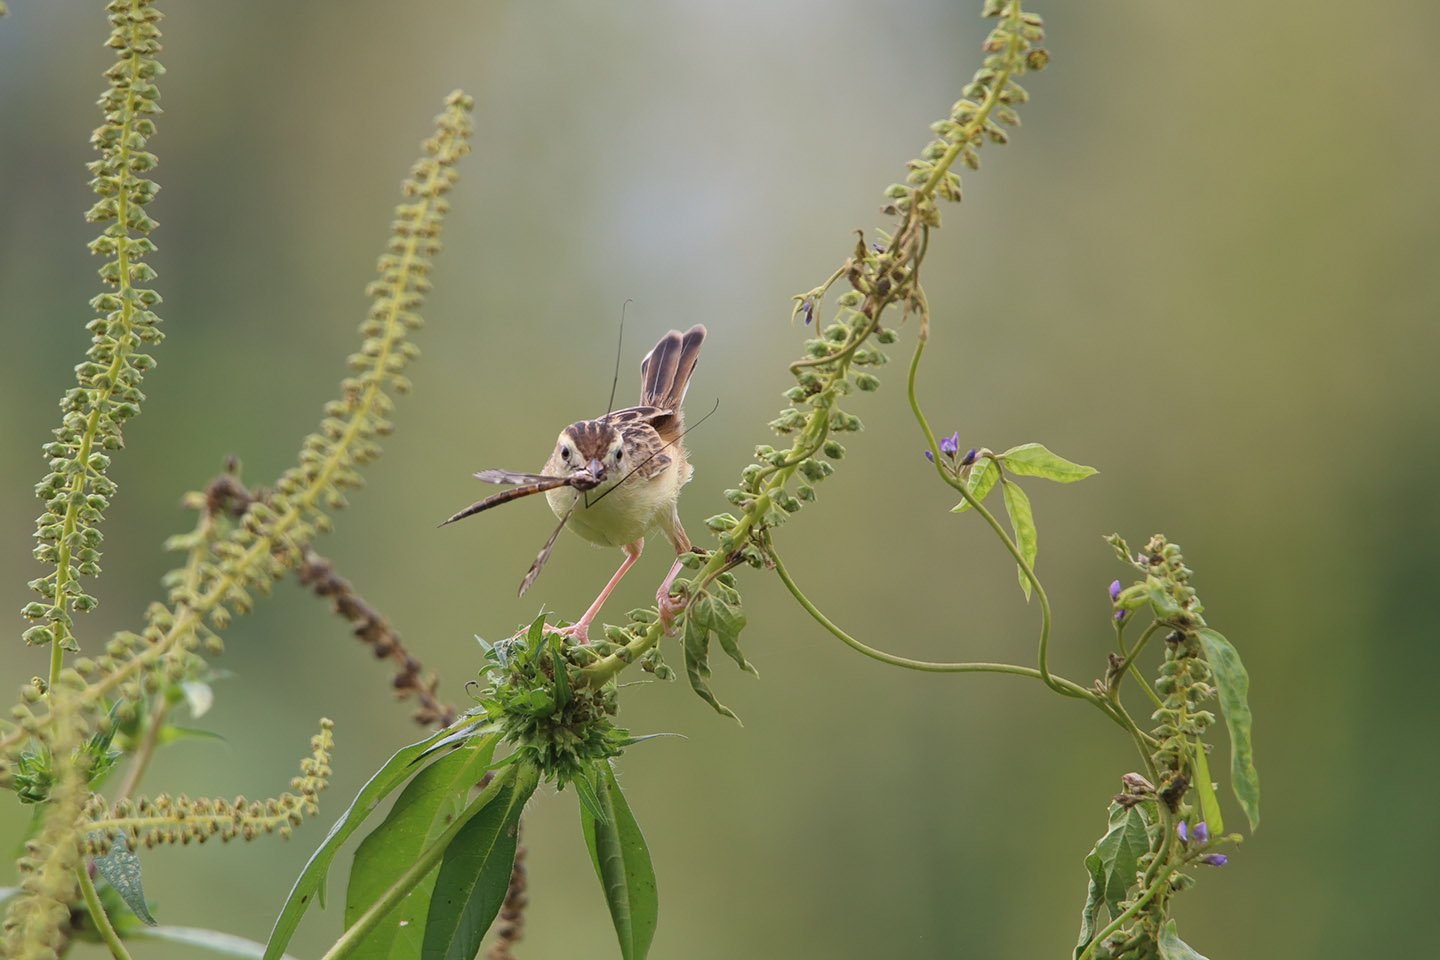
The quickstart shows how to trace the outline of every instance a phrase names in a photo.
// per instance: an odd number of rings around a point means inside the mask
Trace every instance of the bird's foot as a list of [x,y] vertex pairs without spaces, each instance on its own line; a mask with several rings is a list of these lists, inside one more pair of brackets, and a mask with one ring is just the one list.
[[558,634],[579,644],[588,645],[588,623],[582,621],[565,627],[555,626],[548,623],[544,624],[544,632]]
[[661,623],[666,635],[671,635],[675,619],[686,607],[686,598],[672,596],[666,591],[657,593],[656,600]]

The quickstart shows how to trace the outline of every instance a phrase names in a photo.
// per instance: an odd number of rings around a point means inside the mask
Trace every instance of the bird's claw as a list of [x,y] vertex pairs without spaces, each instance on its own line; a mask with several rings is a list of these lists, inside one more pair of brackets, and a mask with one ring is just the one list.
[[676,616],[684,610],[686,605],[684,598],[671,596],[667,593],[657,593],[657,606],[662,626],[667,636],[671,634]]
[[588,624],[580,622],[563,627],[555,626],[548,623],[544,624],[544,632],[558,634],[579,644],[588,645]]

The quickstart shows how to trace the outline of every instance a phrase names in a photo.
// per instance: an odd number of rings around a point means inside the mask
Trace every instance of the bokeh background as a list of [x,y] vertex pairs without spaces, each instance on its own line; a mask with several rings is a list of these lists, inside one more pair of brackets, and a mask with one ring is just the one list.
[[[473,469],[539,466],[561,425],[604,409],[621,301],[631,298],[618,399],[633,400],[638,359],[663,330],[703,321],[711,330],[689,405],[720,410],[689,438],[697,473],[681,512],[696,535],[766,431],[806,331],[789,324],[789,295],[816,285],[850,250],[852,229],[887,225],[876,208],[979,62],[979,2],[253,3],[168,2],[166,17],[155,266],[168,336],[116,465],[99,610],[82,621],[86,646],[136,622],[170,561],[158,545],[191,522],[176,505],[236,453],[254,484],[282,471],[342,376],[400,179],[446,92],[460,86],[477,96],[475,152],[464,162],[399,430],[320,550],[388,617],[457,703],[480,658],[472,636],[500,637],[545,604],[575,616],[619,559],[567,536],[533,593],[514,590],[552,521],[536,501],[437,531],[434,522],[481,494]],[[1055,668],[1085,683],[1098,672],[1110,637],[1105,584],[1122,573],[1100,535],[1166,533],[1184,546],[1212,623],[1238,645],[1250,670],[1265,824],[1177,906],[1182,935],[1210,957],[1425,955],[1433,945],[1421,917],[1433,898],[1436,629],[1437,326],[1437,8],[1431,3],[1135,3],[1040,3],[1054,54],[1008,147],[988,147],[925,264],[936,324],[920,391],[933,422],[970,447],[1038,440],[1103,472],[1073,488],[1030,484],[1056,617]],[[742,577],[756,681],[719,660],[713,685],[746,724],[718,718],[680,682],[626,690],[623,719],[634,732],[683,732],[633,749],[620,771],[660,872],[662,913],[654,957],[1068,957],[1086,887],[1082,861],[1133,753],[1099,715],[1019,678],[910,675],[862,659],[831,640],[765,575]],[[0,41],[0,323],[7,352],[0,404],[0,607],[14,616],[0,675],[5,690],[44,669],[45,651],[18,646],[43,443],[84,346],[95,277],[84,165],[107,53],[100,3],[15,1]],[[174,745],[146,777],[149,790],[257,796],[283,790],[320,715],[337,720],[336,776],[322,817],[291,840],[149,854],[145,882],[163,921],[265,937],[289,883],[330,822],[379,761],[420,734],[377,665],[320,602],[289,582],[229,631],[217,706],[202,722],[228,743]],[[999,546],[932,476],[902,396],[909,327],[878,392],[852,403],[868,426],[819,500],[778,535],[794,576],[835,619],[866,641],[913,657],[1031,660],[1037,623]],[[521,957],[613,956],[609,922],[578,832],[573,798],[545,789],[526,816],[532,898]],[[620,589],[612,616],[650,596],[667,563],[657,545]],[[293,950],[316,957],[340,929],[335,906],[306,920]],[[1,804],[0,847],[18,841],[25,811]]]

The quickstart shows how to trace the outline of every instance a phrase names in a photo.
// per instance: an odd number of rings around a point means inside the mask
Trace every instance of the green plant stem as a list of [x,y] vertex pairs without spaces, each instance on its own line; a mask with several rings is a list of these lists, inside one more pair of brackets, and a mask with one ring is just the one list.
[[154,695],[155,703],[146,719],[146,727],[143,738],[139,746],[132,755],[131,761],[121,785],[114,800],[118,802],[129,798],[136,788],[158,744],[160,731],[163,726],[167,707],[163,692],[158,692]]
[[[777,574],[795,599],[817,622],[838,639],[861,654],[886,664],[923,672],[950,673],[1002,673],[1039,679],[1041,674],[1035,668],[1003,663],[971,661],[959,662],[935,662],[912,659],[884,652],[855,639],[835,624],[800,590],[778,554],[771,549],[770,554]],[[1100,698],[1097,694],[1067,680],[1058,678],[1059,682],[1071,689],[1073,696],[1098,703]]]
[[102,940],[109,950],[114,960],[132,960],[121,940],[102,904],[94,884],[89,875],[87,867],[83,861],[75,872],[88,912]]
[[[943,481],[957,490],[963,498],[988,524],[1015,560],[1031,585],[1040,604],[1042,620],[1038,654],[1038,666],[1041,680],[1058,693],[1072,697],[1077,695],[1053,678],[1048,667],[1048,647],[1052,618],[1048,597],[1038,578],[1015,543],[992,513],[976,499],[966,485],[946,471],[937,441],[918,401],[916,391],[916,377],[919,364],[928,338],[922,334],[917,340],[907,379],[908,398],[912,411],[926,438],[937,473]],[[994,468],[1001,469],[998,460]]]
[[[964,134],[955,136],[950,146],[934,166],[924,185],[917,191],[928,199],[933,198],[936,189],[948,170],[971,140],[969,133],[983,129],[986,121],[1003,94],[1013,72],[1012,66],[1020,50],[1021,38],[1018,32],[1012,31],[1007,40],[1005,66],[994,77],[987,95],[977,109]],[[1019,0],[1010,0],[1006,14],[1006,18],[1013,19],[1019,16],[1020,10]]]
[[1168,874],[1158,877],[1148,885],[1144,893],[1129,907],[1093,938],[1077,960],[1092,960],[1096,946],[1130,920],[1156,896],[1164,884],[1169,882]]
[[1130,673],[1137,683],[1148,695],[1158,708],[1164,705],[1162,701],[1140,674],[1135,664],[1136,659],[1151,638],[1159,629],[1161,624],[1154,621],[1142,634],[1133,650],[1126,651],[1123,642],[1123,638],[1117,626],[1117,642],[1125,659],[1115,673],[1111,689],[1111,699],[1118,699],[1118,691],[1121,675],[1126,672]]
[[[89,461],[101,418],[111,398],[110,391],[92,387],[92,404],[74,460],[81,467],[72,476],[67,494],[68,500],[59,539],[52,621],[54,629],[49,671],[49,684],[53,687],[63,666],[64,640],[73,636],[64,615],[71,562],[71,545],[87,480],[92,471]],[[127,241],[129,236],[128,221],[130,197],[123,184],[116,194],[115,222],[126,229],[116,248],[121,335],[114,337],[117,346],[103,382],[114,385],[130,352],[126,347],[133,332],[133,318],[135,309]],[[125,105],[120,112],[125,119],[115,140],[117,154],[115,168],[127,172],[130,168],[134,120],[136,116],[136,88],[143,57],[131,56]]]
[[538,769],[517,761],[502,768],[490,782],[448,827],[417,858],[371,906],[365,910],[323,956],[321,960],[339,960],[348,956],[370,936],[378,925],[438,864],[450,843],[465,825],[496,797],[504,787],[517,780],[522,772],[529,779],[538,779]]
[[[1133,678],[1158,709],[1163,707],[1163,702],[1140,673],[1134,663],[1135,656],[1140,651],[1138,646],[1133,653],[1126,649],[1123,636],[1123,624],[1118,622],[1115,624],[1117,647],[1126,659],[1130,673]],[[1148,640],[1150,633],[1157,628],[1159,624],[1153,624],[1141,638],[1141,646]]]
[[[384,378],[395,343],[405,333],[400,315],[417,270],[422,245],[432,242],[417,231],[408,237],[403,250],[398,253],[399,265],[384,314],[386,336],[365,377],[365,386],[351,418],[307,487],[296,495],[292,507],[266,524],[240,556],[228,562],[207,591],[192,602],[177,604],[171,625],[160,639],[102,678],[75,695],[80,704],[97,701],[184,642],[233,587],[244,584],[247,575],[276,544],[286,542],[287,531],[300,523],[329,487],[331,479],[345,465],[348,452],[359,437],[363,422],[378,414]],[[430,209],[444,200],[433,196],[433,183],[444,167],[437,167],[421,190],[414,222],[423,222]],[[0,739],[0,754],[31,733],[18,729]],[[53,713],[36,718],[41,728],[52,722]]]

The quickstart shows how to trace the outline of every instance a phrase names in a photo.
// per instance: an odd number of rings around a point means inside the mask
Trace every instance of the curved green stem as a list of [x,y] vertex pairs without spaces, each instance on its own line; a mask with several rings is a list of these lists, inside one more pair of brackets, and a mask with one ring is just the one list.
[[1128,671],[1157,707],[1163,707],[1163,702],[1142,676],[1135,665],[1135,660],[1153,635],[1162,626],[1157,622],[1153,622],[1142,634],[1133,650],[1126,651],[1121,626],[1116,625],[1117,643],[1124,659],[1120,667],[1115,671],[1111,691],[1112,699],[1118,699],[1118,688],[1121,675]]
[[[1018,547],[993,514],[973,495],[964,482],[946,471],[936,438],[918,402],[916,391],[916,377],[919,363],[927,341],[927,337],[921,336],[917,340],[907,379],[908,398],[912,411],[926,438],[937,473],[943,481],[958,491],[966,502],[982,517],[1002,542],[1030,583],[1039,602],[1042,618],[1038,655],[1038,671],[1043,682],[1057,692],[1067,696],[1076,696],[1053,677],[1048,668],[1048,647],[1052,618],[1048,597],[1038,578]],[[995,468],[1000,470],[1000,463],[996,461]]]
[[[861,654],[886,664],[916,671],[939,673],[1000,673],[1042,679],[1040,672],[1035,668],[1003,663],[971,661],[963,662],[932,662],[903,657],[881,651],[852,637],[832,621],[809,600],[793,579],[778,554],[770,547],[767,551],[782,582],[798,602],[817,622],[838,639]],[[1088,701],[1123,728],[1134,732],[1134,724],[1127,717],[1121,718],[1099,694],[1063,678],[1052,678],[1063,687],[1066,695]]]
[[121,940],[102,904],[86,865],[83,863],[74,870],[88,912],[101,938],[115,960],[132,960]]

